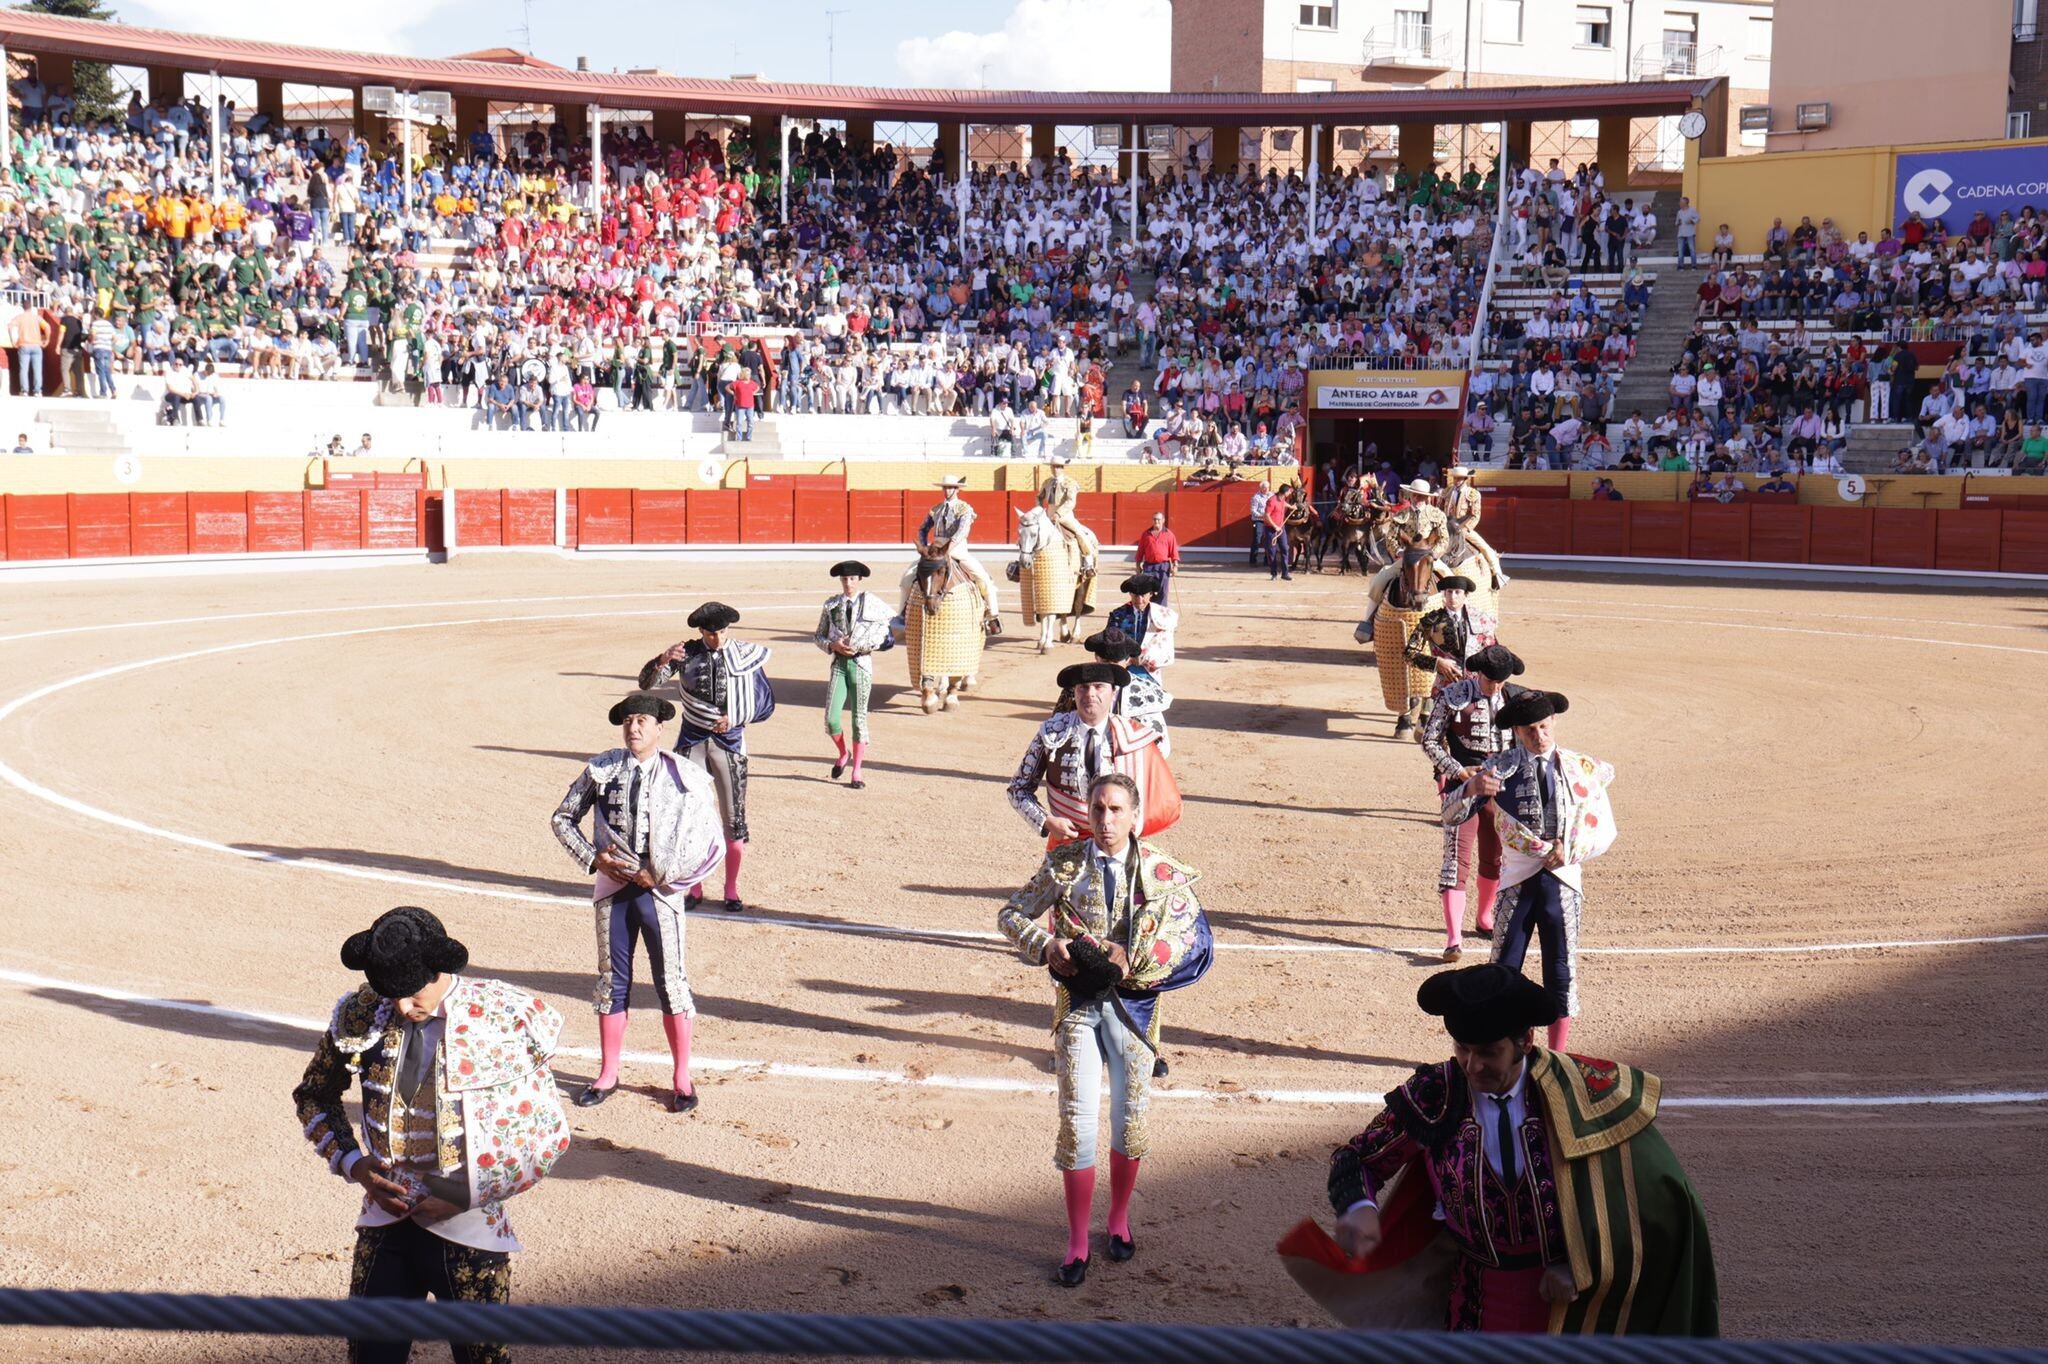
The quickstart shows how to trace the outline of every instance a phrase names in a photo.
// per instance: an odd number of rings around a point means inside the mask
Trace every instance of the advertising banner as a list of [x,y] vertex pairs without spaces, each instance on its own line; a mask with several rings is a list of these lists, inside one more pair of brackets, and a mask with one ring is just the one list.
[[1902,222],[1913,211],[1930,223],[1940,219],[1952,235],[1962,232],[1981,209],[1994,223],[2002,210],[2017,216],[2025,206],[2048,207],[2048,142],[1991,148],[1902,154],[1896,158],[1894,218]]
[[1353,371],[1311,371],[1309,387],[1312,410],[1324,413],[1368,413],[1457,416],[1463,411],[1463,372],[1438,370],[1398,371]]

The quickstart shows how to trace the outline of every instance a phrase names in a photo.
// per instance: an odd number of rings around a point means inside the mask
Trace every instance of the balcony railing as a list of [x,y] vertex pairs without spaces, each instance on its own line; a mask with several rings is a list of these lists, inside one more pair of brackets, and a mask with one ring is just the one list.
[[1679,79],[1720,75],[1725,51],[1719,46],[1703,48],[1696,44],[1656,43],[1638,48],[1631,63],[1632,76],[1636,79]]
[[1455,33],[1437,25],[1396,24],[1372,29],[1366,34],[1363,44],[1363,62],[1365,66],[1449,69],[1458,65],[1462,57]]

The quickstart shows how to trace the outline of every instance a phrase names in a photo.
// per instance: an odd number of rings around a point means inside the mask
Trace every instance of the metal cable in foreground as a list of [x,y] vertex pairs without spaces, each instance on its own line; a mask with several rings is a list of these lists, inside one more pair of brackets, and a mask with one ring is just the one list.
[[391,1299],[318,1299],[0,1288],[0,1325],[469,1342],[662,1351],[1030,1362],[1052,1360],[1192,1364],[1321,1364],[1324,1360],[1381,1364],[1543,1364],[1568,1358],[1583,1364],[1641,1364],[1647,1360],[1696,1364],[1813,1364],[1853,1358],[1859,1364],[2048,1364],[2048,1350],[1897,1345],[1549,1337],[1352,1332],[1308,1329],[769,1313],[624,1307],[468,1304]]

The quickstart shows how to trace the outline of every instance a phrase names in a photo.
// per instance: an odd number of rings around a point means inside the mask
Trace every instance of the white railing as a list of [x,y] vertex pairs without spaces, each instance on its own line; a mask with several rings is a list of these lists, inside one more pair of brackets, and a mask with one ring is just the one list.
[[1455,33],[1438,25],[1397,24],[1373,28],[1365,35],[1362,52],[1364,65],[1441,67],[1448,68],[1459,64],[1460,54]]
[[1679,79],[1720,75],[1725,50],[1718,46],[1703,48],[1697,44],[1653,43],[1637,48],[1631,64],[1632,77],[1636,79]]

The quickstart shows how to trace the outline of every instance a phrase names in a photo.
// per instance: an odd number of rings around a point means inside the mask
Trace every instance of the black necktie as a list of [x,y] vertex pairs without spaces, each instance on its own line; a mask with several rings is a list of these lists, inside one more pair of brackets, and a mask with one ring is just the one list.
[[1558,795],[1555,784],[1555,774],[1550,756],[1546,755],[1538,760],[1539,784],[1543,806],[1543,837],[1547,840],[1554,840],[1559,832]]
[[1086,750],[1086,771],[1091,786],[1100,772],[1100,757],[1101,735],[1099,730],[1091,728],[1089,732]]
[[636,762],[632,769],[627,809],[628,825],[625,835],[629,849],[637,853],[642,850],[641,825],[642,768]]
[[1510,1189],[1515,1186],[1517,1179],[1514,1131],[1510,1116],[1508,1096],[1504,1095],[1488,1096],[1497,1106],[1497,1136],[1501,1161],[1501,1171],[1504,1185]]

